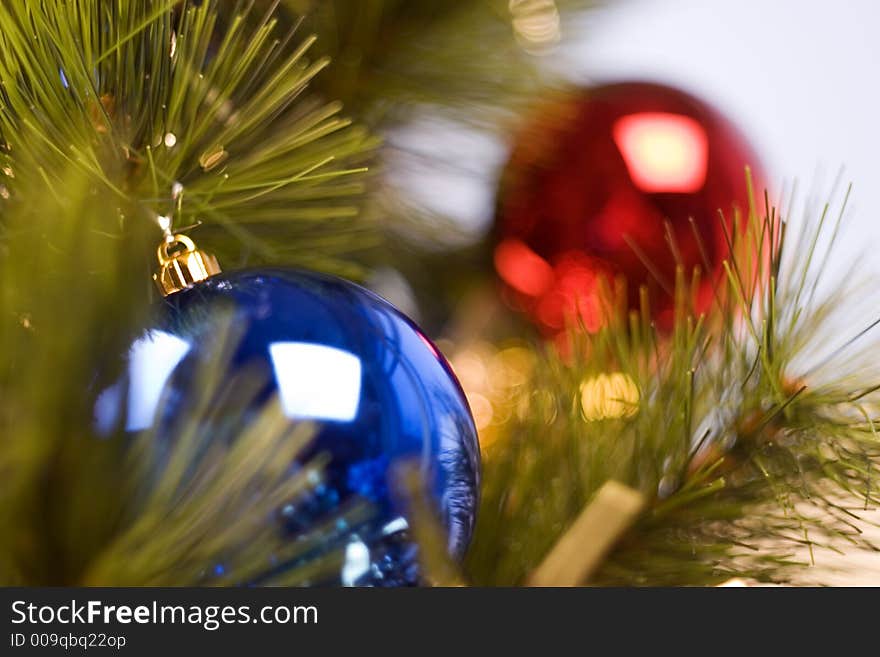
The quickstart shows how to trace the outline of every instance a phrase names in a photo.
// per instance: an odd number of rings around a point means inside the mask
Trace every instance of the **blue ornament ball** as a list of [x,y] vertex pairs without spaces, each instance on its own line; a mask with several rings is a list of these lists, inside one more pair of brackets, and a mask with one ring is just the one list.
[[[287,269],[261,269],[219,274],[166,298],[157,324],[130,352],[126,431],[133,432],[161,425],[177,406],[199,365],[217,358],[217,312],[229,313],[238,339],[228,367],[261,369],[267,383],[255,404],[276,394],[287,418],[316,422],[317,433],[305,456],[321,453],[330,455],[322,483],[305,502],[279,513],[281,529],[292,537],[354,501],[367,500],[373,512],[369,564],[363,558],[355,578],[340,571],[334,581],[319,583],[394,586],[420,583],[416,547],[408,534],[404,512],[390,485],[391,466],[402,458],[417,458],[447,533],[450,556],[461,559],[473,532],[478,496],[480,461],[477,433],[463,392],[445,357],[412,321],[374,293],[343,279],[307,271]],[[98,427],[114,422],[113,412],[97,408]]]

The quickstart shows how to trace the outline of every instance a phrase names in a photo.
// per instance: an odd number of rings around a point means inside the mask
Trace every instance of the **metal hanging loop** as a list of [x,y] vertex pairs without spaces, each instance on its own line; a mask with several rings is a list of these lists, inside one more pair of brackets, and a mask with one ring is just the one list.
[[159,263],[159,270],[152,276],[163,296],[167,296],[191,286],[221,272],[219,264],[215,256],[198,249],[192,239],[185,235],[175,234],[161,243],[157,250],[157,256]]

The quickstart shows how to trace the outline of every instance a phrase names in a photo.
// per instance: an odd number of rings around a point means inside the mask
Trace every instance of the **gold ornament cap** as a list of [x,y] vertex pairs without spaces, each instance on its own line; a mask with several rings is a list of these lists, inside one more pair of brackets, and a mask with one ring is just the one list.
[[174,293],[188,288],[194,284],[221,272],[219,264],[216,257],[197,248],[194,242],[187,236],[180,234],[174,234],[160,244],[157,251],[157,255],[160,267],[153,277],[162,295],[166,297]]

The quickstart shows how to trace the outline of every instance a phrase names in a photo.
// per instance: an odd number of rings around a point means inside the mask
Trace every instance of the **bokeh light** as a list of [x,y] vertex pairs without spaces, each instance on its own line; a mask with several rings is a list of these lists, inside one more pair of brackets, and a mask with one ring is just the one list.
[[587,379],[580,385],[580,396],[581,408],[586,421],[595,421],[609,419],[617,419],[634,415],[637,411],[640,397],[639,390],[633,379],[624,373],[617,372],[609,374],[604,373]]

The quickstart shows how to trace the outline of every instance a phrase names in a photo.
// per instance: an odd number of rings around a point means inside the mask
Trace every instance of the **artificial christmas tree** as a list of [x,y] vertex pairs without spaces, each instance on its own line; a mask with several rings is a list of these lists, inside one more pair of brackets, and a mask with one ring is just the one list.
[[[444,488],[408,459],[373,470],[398,501],[411,535],[394,550],[418,545],[419,570],[398,583],[708,585],[736,576],[787,582],[802,565],[790,552],[801,545],[873,550],[861,532],[860,510],[877,501],[876,366],[870,357],[872,317],[856,316],[851,341],[835,326],[850,279],[827,287],[825,246],[839,231],[825,213],[793,233],[760,181],[743,197],[707,199],[722,213],[699,226],[725,243],[710,267],[695,276],[693,254],[661,250],[669,293],[659,304],[645,277],[606,285],[596,300],[603,322],[575,321],[550,344],[513,313],[470,306],[468,321],[483,313],[483,334],[444,333],[443,326],[467,326],[452,300],[493,284],[492,238],[457,249],[425,236],[442,233],[400,187],[389,189],[382,172],[392,150],[381,141],[414,115],[443,116],[516,139],[521,110],[560,85],[542,74],[535,55],[554,44],[575,2],[340,2],[229,3],[52,1],[0,5],[0,482],[0,582],[7,584],[157,585],[367,583],[358,576],[394,553],[368,540],[385,498],[358,493],[356,477],[345,482],[350,500],[278,531],[286,509],[312,509],[341,470],[334,450],[318,450],[325,419],[302,413],[294,424],[257,372],[228,373],[236,339],[248,330],[240,319],[216,323],[217,351],[158,393],[157,418],[181,396],[192,401],[168,423],[125,431],[124,415],[134,385],[123,383],[132,347],[153,324],[155,248],[168,235],[194,240],[230,271],[249,266],[295,267],[360,281],[379,266],[404,273],[426,314],[429,339],[411,346],[445,372],[436,380],[408,369],[408,354],[355,320],[343,327],[397,362],[420,399],[446,399],[458,412],[442,414],[425,404],[419,436],[433,465],[466,452],[467,472]],[[449,516],[471,519],[476,452],[466,407],[436,345],[469,368],[461,377],[483,438],[483,485],[473,541],[461,567],[448,557],[448,544],[461,545]],[[220,276],[201,282],[183,276],[179,295],[232,294],[241,280]],[[305,371],[302,400],[326,389],[327,371]],[[248,314],[266,320],[279,306],[256,299]],[[448,492],[467,489],[464,511]],[[331,327],[316,320],[305,342]],[[490,345],[459,359],[472,341]],[[498,206],[523,190],[506,188]],[[383,404],[379,425],[395,417]],[[213,260],[201,259],[205,275],[213,273]]]

